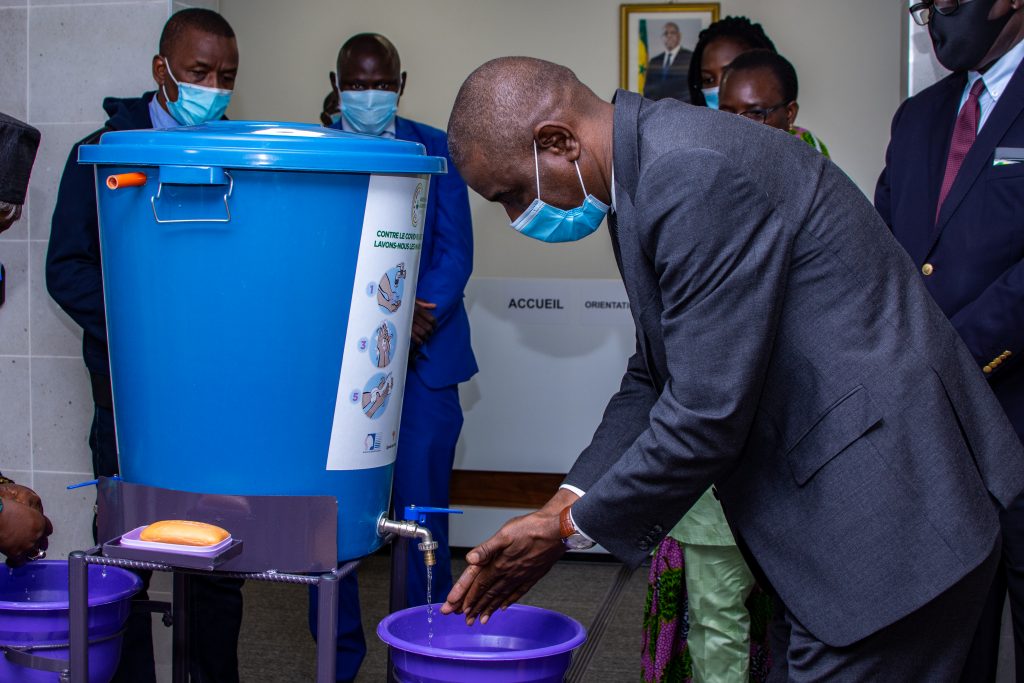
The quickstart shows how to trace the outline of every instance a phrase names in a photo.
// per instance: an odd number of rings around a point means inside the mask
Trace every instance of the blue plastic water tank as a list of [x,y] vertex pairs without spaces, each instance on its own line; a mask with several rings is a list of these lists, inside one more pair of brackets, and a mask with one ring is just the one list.
[[80,147],[79,162],[96,165],[103,277],[121,474],[128,481],[184,491],[250,495],[335,495],[339,505],[338,560],[360,557],[378,548],[377,518],[387,511],[398,433],[429,176],[446,172],[445,159],[426,156],[420,144],[336,132],[313,125],[265,122],[218,122],[192,128],[110,132],[96,145]]

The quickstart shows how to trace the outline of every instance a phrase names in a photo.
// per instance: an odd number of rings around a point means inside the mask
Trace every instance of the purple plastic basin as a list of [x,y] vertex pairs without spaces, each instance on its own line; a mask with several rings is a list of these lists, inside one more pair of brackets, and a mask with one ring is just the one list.
[[[536,607],[516,605],[493,615],[487,624],[466,625],[464,617],[455,614],[444,616],[439,613],[440,605],[435,605],[432,624],[428,624],[427,608],[423,606],[409,608],[390,615],[381,621],[377,629],[378,636],[390,646],[395,676],[400,683],[464,683],[484,681],[491,683],[561,683],[571,661],[572,651],[586,639],[585,629],[576,621],[559,613]],[[428,637],[432,625],[433,637]]]
[[[0,566],[0,645],[19,647],[46,645],[64,645],[57,649],[32,651],[34,655],[56,659],[68,660],[68,564],[61,561],[37,561],[15,570]],[[115,671],[120,655],[121,637],[105,638],[118,633],[122,628],[130,612],[130,598],[141,589],[142,583],[138,576],[120,568],[89,565],[89,683],[109,683]],[[57,683],[60,675],[17,666],[0,654],[0,681],[16,681],[20,683]]]

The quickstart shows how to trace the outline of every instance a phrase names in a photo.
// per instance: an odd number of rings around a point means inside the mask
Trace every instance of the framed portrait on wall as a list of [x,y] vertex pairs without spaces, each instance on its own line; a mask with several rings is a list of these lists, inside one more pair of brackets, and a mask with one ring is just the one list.
[[720,3],[674,3],[670,4],[623,4],[620,9],[620,87],[639,93],[651,99],[670,97],[689,102],[688,73],[691,56],[700,31],[719,19]]

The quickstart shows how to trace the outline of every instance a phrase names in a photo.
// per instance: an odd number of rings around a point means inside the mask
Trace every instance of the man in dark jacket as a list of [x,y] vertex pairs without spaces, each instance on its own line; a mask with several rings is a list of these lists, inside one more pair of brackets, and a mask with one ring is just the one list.
[[[43,558],[48,544],[47,538],[53,532],[52,523],[45,517],[42,504],[37,494],[29,488],[17,484],[0,473],[0,553],[6,556],[7,565],[14,567],[29,561]],[[11,226],[20,218],[28,187],[29,179],[40,141],[40,133],[36,128],[0,112],[0,234]],[[0,263],[0,306],[3,302],[3,269]]]
[[[915,19],[928,25],[937,59],[954,73],[904,102],[894,116],[886,164],[875,191],[875,207],[914,261],[922,282],[952,323],[974,358],[977,375],[984,377],[1014,425],[1018,436],[1024,438],[1024,367],[1020,362],[1024,335],[1024,163],[1024,3],[1020,0],[978,0],[916,9]],[[1018,498],[1002,516],[1003,564],[997,575],[965,670],[972,680],[993,680],[996,674],[1003,610],[1008,591],[1014,626],[1017,680],[1024,680],[1024,498]]]
[[[96,476],[110,476],[119,473],[106,332],[94,172],[91,166],[76,163],[81,144],[94,144],[107,131],[173,127],[197,124],[222,117],[234,86],[239,56],[233,30],[220,14],[204,9],[187,9],[172,15],[162,31],[158,55],[153,57],[152,72],[159,90],[128,99],[107,98],[102,105],[110,117],[104,127],[73,146],[63,174],[53,217],[46,267],[47,288],[54,299],[83,329],[83,356],[90,373],[95,407],[89,441]],[[194,681],[238,682],[236,648],[242,613],[240,581],[232,579],[193,579],[190,673]],[[155,681],[149,614],[132,617],[126,634],[121,665],[114,680],[127,683]]]
[[644,97],[655,100],[663,99],[668,97],[690,102],[690,95],[688,85],[688,74],[693,52],[681,46],[681,32],[676,22],[667,22],[663,30],[664,51],[653,57],[647,64],[643,93]]
[[0,112],[0,233],[9,228],[20,218],[28,187],[29,179],[40,141],[40,133],[36,128]]

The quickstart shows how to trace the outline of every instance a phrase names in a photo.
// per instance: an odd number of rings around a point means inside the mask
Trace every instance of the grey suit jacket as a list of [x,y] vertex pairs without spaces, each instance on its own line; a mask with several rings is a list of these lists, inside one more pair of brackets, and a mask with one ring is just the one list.
[[862,193],[835,165],[794,136],[734,116],[669,100],[653,102],[620,90],[615,101],[614,144],[616,211],[609,224],[636,325],[637,349],[593,439],[565,480],[587,492],[573,507],[578,526],[623,560],[638,565],[710,484],[715,483],[727,517],[791,612],[820,640],[835,647],[850,644],[909,614],[955,583],[989,555],[998,533],[997,503],[1006,506],[1024,487],[1024,455],[1020,442],[969,353],[925,289],[913,265]]

